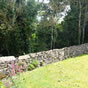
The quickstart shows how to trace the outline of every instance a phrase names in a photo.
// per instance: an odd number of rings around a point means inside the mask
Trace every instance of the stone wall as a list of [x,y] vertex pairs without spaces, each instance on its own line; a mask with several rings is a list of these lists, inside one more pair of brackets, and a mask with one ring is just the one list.
[[9,69],[11,69],[11,61],[13,61],[14,59],[15,63],[15,64],[23,62],[23,64],[24,62],[26,67],[24,69],[26,70],[28,66],[28,64],[32,62],[33,60],[37,60],[40,62],[38,63],[44,62],[45,65],[48,64],[60,61],[68,58],[78,56],[83,54],[87,54],[88,52],[88,43],[87,43],[85,44],[84,44],[76,46],[67,47],[60,49],[55,49],[47,51],[44,51],[36,53],[32,53],[25,55],[17,57],[12,56],[4,57],[0,57],[0,73],[9,74]]

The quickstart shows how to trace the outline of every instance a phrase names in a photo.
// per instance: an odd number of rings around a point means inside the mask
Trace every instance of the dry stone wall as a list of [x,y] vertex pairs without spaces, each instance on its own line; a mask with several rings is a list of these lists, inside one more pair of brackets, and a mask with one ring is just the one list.
[[28,64],[32,62],[33,60],[37,60],[40,62],[38,63],[44,62],[45,65],[48,64],[60,61],[68,58],[78,56],[83,54],[87,54],[88,52],[88,43],[84,44],[76,46],[67,47],[60,49],[55,49],[47,51],[44,51],[36,53],[32,53],[25,55],[17,57],[12,56],[4,57],[0,57],[0,73],[9,74],[9,69],[11,69],[11,61],[15,61],[15,64],[21,63],[21,62],[25,63],[25,67],[24,70],[27,70]]

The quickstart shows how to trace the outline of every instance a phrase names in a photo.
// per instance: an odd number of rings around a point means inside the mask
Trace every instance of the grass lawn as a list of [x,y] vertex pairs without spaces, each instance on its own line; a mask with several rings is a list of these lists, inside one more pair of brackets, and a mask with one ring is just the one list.
[[82,55],[84,56],[75,57],[77,58],[72,58],[59,62],[52,64],[50,64],[44,67],[41,67],[29,72],[23,73],[19,76],[17,78],[15,82],[17,84],[17,88],[88,88],[88,55]]

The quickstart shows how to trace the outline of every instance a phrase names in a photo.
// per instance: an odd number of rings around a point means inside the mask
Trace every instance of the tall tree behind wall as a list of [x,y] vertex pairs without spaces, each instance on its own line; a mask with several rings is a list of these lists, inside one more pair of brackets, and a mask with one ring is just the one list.
[[0,4],[3,6],[0,6],[0,35],[1,33],[0,37],[0,41],[3,41],[1,42],[0,43],[0,54],[5,55],[16,55],[16,56],[24,53],[28,53],[30,50],[30,44],[29,46],[30,42],[29,44],[30,40],[30,37],[32,33],[33,27],[34,27],[33,24],[36,20],[36,17],[39,6],[38,5],[35,1],[36,0],[28,0],[27,2],[24,0],[2,0],[1,2],[0,0]]
[[68,43],[69,46],[74,45],[81,44],[86,42],[85,39],[86,38],[85,35],[85,31],[87,23],[88,17],[87,19],[87,14],[88,10],[87,3],[88,1],[86,0],[70,0],[70,4],[71,10],[65,18],[64,21],[65,19],[64,23],[64,27],[63,25],[64,29],[63,27],[65,33],[67,37],[66,40],[67,40],[69,44]]
[[[40,42],[40,39],[43,44],[42,45],[40,44],[41,47],[44,47],[40,49],[42,49],[49,50],[47,49],[52,49],[56,48],[56,42],[59,42],[55,39],[57,39],[58,32],[57,31],[56,26],[58,23],[59,17],[58,19],[58,14],[64,10],[66,3],[67,5],[66,0],[58,1],[60,0],[50,0],[50,2],[46,4],[44,2],[42,5],[42,10],[40,11],[41,17],[42,17],[40,22],[39,25],[40,25],[38,29],[38,30],[41,29],[41,32],[39,30],[38,32],[38,39]],[[42,34],[40,38],[39,34],[40,34],[42,31]],[[44,37],[44,33],[46,36],[47,37]],[[41,39],[42,36],[43,40],[41,40]],[[45,39],[45,43],[44,41]]]

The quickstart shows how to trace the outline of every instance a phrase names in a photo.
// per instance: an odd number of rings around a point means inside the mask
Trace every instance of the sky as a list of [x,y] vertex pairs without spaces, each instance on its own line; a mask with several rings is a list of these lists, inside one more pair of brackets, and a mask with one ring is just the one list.
[[62,23],[60,22],[64,21],[65,16],[67,16],[67,12],[71,10],[70,5],[67,5],[63,12],[60,13],[61,17],[60,16],[59,23]]
[[[49,0],[44,0],[45,1],[42,3],[49,3]],[[43,1],[43,0],[39,0],[40,3],[41,2]],[[36,0],[37,2],[38,0]]]

